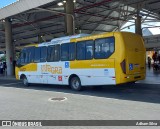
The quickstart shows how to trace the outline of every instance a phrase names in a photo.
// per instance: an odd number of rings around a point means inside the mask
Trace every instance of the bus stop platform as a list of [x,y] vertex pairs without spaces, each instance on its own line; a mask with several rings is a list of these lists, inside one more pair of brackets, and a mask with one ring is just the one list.
[[150,84],[160,84],[160,70],[155,71],[155,69],[154,71],[152,66],[150,69],[147,67],[146,68],[146,76],[145,80],[141,80],[135,83],[139,83]]
[[8,76],[0,74],[0,80],[16,80],[15,76]]

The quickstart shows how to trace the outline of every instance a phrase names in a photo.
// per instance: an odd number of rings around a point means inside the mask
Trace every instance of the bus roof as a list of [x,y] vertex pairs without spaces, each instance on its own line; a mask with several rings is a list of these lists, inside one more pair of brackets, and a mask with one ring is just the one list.
[[71,41],[72,42],[77,42],[87,40],[94,40],[94,39],[107,37],[114,36],[116,34],[122,34],[122,35],[127,33],[130,34],[134,34],[135,36],[135,33],[129,32],[105,32],[105,33],[90,35],[88,35],[84,37],[73,38]]
[[45,42],[38,45],[41,46],[45,46],[57,44],[65,43],[69,43],[71,40],[71,39],[75,38],[86,37],[84,36],[89,36],[89,34],[76,34],[78,35],[66,36],[58,38],[52,39],[51,42]]
[[[106,32],[108,33],[94,34],[95,35],[86,34],[79,34],[70,36],[66,36],[52,39],[50,42],[45,42],[38,44],[31,44],[24,47],[36,46],[34,47],[42,46],[46,46],[58,44],[73,42],[76,42],[85,40],[89,40],[98,38],[102,38],[106,36],[113,36],[114,34],[115,33],[121,33],[121,34],[125,33],[129,33],[131,32],[108,32],[110,33]],[[134,34],[134,33],[130,33],[132,34]]]
[[104,33],[98,34],[90,35],[83,37],[74,38],[70,41],[72,42],[76,42],[86,40],[91,40],[99,38],[104,38],[106,36],[114,36],[112,35],[116,32],[108,32],[110,33],[106,32],[108,33]]
[[89,34],[76,34],[78,35],[66,36],[62,37],[53,39],[50,41],[53,43],[58,41],[62,41],[62,42],[66,40],[70,40],[70,39],[82,37],[89,36]]

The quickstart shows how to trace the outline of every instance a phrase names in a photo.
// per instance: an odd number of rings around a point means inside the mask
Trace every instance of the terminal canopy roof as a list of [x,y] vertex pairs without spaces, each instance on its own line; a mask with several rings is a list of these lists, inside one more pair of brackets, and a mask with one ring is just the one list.
[[[66,35],[65,19],[64,10],[64,5],[58,6],[58,2],[63,2],[63,0],[21,0],[0,9],[0,48],[1,50],[5,48],[5,37],[4,18],[11,18],[12,23],[13,42],[17,50],[23,46],[29,44],[41,42],[49,41],[54,38]],[[139,14],[142,18],[142,23],[147,22],[160,21],[160,0],[76,0],[75,5],[74,13],[75,19],[75,25],[76,33],[84,33],[93,34],[105,32],[116,31],[120,30],[125,23],[129,21],[134,23],[137,15],[137,11],[140,10],[140,14]],[[45,11],[47,10],[53,10],[51,11]]]

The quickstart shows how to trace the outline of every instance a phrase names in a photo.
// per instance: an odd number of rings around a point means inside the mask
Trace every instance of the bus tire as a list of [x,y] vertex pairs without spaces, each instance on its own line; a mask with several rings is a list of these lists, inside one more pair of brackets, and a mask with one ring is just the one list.
[[29,84],[28,80],[26,76],[23,76],[22,80],[24,85],[28,87],[29,85]]
[[82,90],[81,82],[79,78],[77,77],[73,77],[72,79],[71,77],[70,84],[71,88],[76,91],[78,91]]

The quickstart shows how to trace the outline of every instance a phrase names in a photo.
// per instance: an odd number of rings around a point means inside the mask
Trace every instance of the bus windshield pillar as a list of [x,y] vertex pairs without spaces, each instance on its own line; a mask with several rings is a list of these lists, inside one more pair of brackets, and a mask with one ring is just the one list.
[[5,21],[5,38],[6,52],[6,56],[7,70],[7,75],[13,75],[14,72],[13,71],[14,67],[13,69],[14,53],[12,39],[12,31],[11,22],[10,18],[6,18]]

